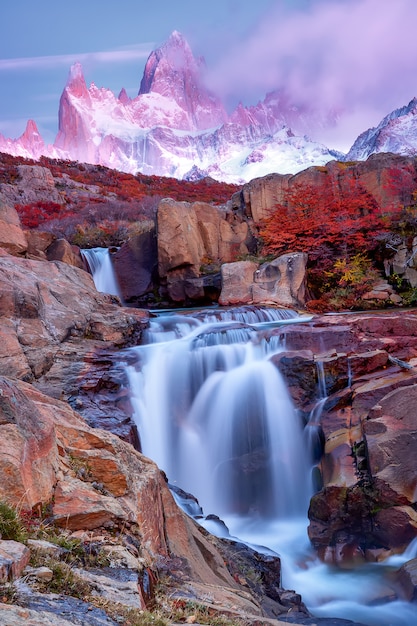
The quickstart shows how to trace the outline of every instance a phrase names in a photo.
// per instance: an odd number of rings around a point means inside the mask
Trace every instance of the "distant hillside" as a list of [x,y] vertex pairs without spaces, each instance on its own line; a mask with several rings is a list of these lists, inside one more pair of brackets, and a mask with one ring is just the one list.
[[[0,153],[0,198],[14,205],[18,212],[24,228],[48,230],[59,236],[63,236],[83,247],[118,244],[128,237],[129,228],[138,228],[138,223],[154,219],[158,203],[162,198],[169,197],[175,200],[191,202],[200,201],[222,206],[240,187],[216,181],[208,177],[195,181],[180,181],[174,178],[129,174],[101,166],[41,157],[39,161],[32,160]],[[39,180],[27,184],[22,176],[24,165],[39,166]],[[40,188],[37,194],[34,190],[37,184]],[[47,170],[51,179],[46,182]]]

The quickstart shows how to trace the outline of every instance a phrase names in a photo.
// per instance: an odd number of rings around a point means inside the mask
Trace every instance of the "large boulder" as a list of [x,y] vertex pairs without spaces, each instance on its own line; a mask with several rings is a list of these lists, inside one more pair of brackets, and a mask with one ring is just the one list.
[[[161,201],[158,207],[157,222],[158,264],[159,277],[166,286],[170,299],[179,302],[189,299],[201,299],[207,296],[204,281],[194,282],[203,275],[212,273],[223,263],[229,262],[241,255],[247,254],[248,250],[247,244],[251,238],[247,223],[232,212],[202,202],[190,203],[166,199]],[[209,288],[213,289],[215,283],[211,283]]]
[[38,165],[24,165],[22,164],[17,166],[18,177],[13,184],[1,184],[0,193],[4,200],[11,204],[28,204],[39,201],[52,202],[65,205],[65,195],[56,188],[53,176],[49,168]]
[[222,290],[219,299],[219,304],[223,305],[248,304],[252,304],[253,300],[252,289],[253,287],[255,274],[259,266],[257,263],[249,261],[239,261],[241,262],[226,263],[221,267],[222,285]]
[[222,277],[222,290],[218,302],[223,305],[230,305],[234,304],[275,305],[290,307],[301,308],[305,305],[306,271],[307,255],[303,253],[285,254],[270,262],[260,265],[254,262],[249,261],[230,263],[226,263],[221,267]]
[[117,280],[121,293],[122,300],[126,303],[134,303],[147,293],[153,289],[157,272],[158,261],[157,252],[157,243],[155,230],[151,230],[132,237],[115,252],[112,255],[113,265]]
[[61,238],[53,241],[46,250],[46,256],[48,261],[61,261],[69,265],[77,267],[81,269],[86,269],[78,247],[73,246],[66,240]]

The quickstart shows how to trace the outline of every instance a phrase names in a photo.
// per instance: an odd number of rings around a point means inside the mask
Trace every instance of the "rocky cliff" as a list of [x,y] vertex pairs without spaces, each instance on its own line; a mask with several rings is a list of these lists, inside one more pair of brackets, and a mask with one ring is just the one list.
[[249,216],[256,222],[268,216],[278,204],[284,204],[288,202],[289,192],[298,186],[330,186],[341,198],[353,179],[375,200],[377,205],[383,209],[395,205],[409,204],[412,200],[414,190],[417,186],[417,163],[414,157],[402,156],[390,153],[383,153],[370,156],[366,161],[333,161],[322,167],[310,167],[294,175],[273,174],[250,181],[234,194],[232,201],[233,208],[240,211]]

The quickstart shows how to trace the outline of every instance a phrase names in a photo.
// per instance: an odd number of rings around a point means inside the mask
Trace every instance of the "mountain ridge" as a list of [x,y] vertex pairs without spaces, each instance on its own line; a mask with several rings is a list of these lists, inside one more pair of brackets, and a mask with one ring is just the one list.
[[417,129],[412,133],[416,148],[400,136],[390,142],[387,136],[399,118],[408,116],[405,125],[410,127],[417,116],[417,106],[410,110],[406,107],[393,112],[383,119],[390,118],[384,128],[370,129],[360,135],[347,156],[309,138],[313,127],[330,127],[336,123],[336,114],[322,115],[311,106],[296,106],[286,94],[278,91],[268,93],[263,100],[254,105],[244,106],[241,102],[229,115],[220,99],[204,86],[205,60],[195,58],[186,40],[178,31],[174,31],[165,43],[149,55],[136,97],[130,98],[123,87],[117,95],[108,89],[86,84],[81,63],[75,63],[71,68],[59,104],[59,129],[53,145],[45,145],[34,121],[29,121],[25,131],[17,140],[7,139],[0,134],[0,150],[18,156],[38,159],[41,155],[102,165],[125,172],[174,177],[179,179],[208,176],[223,182],[238,184],[275,172],[294,174],[312,165],[324,165],[334,159],[363,159],[379,149],[379,144],[395,152],[413,154],[417,151]]

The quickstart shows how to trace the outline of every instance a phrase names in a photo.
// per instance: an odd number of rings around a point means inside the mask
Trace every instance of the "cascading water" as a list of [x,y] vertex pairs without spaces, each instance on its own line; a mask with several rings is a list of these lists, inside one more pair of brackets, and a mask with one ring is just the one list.
[[[309,497],[304,480],[308,467],[307,457],[300,462],[299,451],[302,447],[302,426],[296,414],[278,370],[267,358],[272,348],[266,341],[256,341],[256,328],[231,320],[232,314],[228,312],[225,320],[213,321],[213,316],[202,319],[175,315],[157,319],[151,326],[148,341],[163,339],[162,327],[170,341],[149,344],[136,349],[142,366],[140,371],[130,368],[130,381],[135,393],[135,412],[144,452],[156,461],[174,483],[198,497],[206,512],[246,514],[253,510],[264,516],[291,516],[305,509]],[[272,319],[261,315],[262,322],[257,319],[257,324],[272,323]],[[255,322],[254,311],[248,311],[248,317]],[[236,317],[243,319],[241,311]],[[155,432],[162,434],[155,438]]]
[[115,274],[112,262],[108,248],[98,248],[85,249],[80,251],[83,258],[85,260],[92,275],[97,291],[117,296],[121,295]]
[[[266,327],[295,321],[294,314],[270,309],[237,309],[221,312],[217,310],[189,315],[171,313],[157,316],[152,320],[143,345],[130,350],[136,355],[136,364],[127,367],[135,413],[143,451],[165,471],[171,483],[196,496],[206,513],[214,513],[223,519],[233,535],[253,545],[264,546],[281,555],[283,586],[297,590],[314,615],[354,619],[373,626],[409,626],[416,623],[413,606],[405,602],[375,602],[372,607],[366,604],[387,594],[388,586],[380,580],[383,570],[398,566],[398,561],[370,565],[354,572],[336,571],[315,558],[307,537],[307,510],[312,491],[311,471],[314,464],[311,439],[304,431],[279,372],[269,358],[282,348],[278,337],[261,331]],[[320,402],[308,428],[314,432],[320,409]]]

